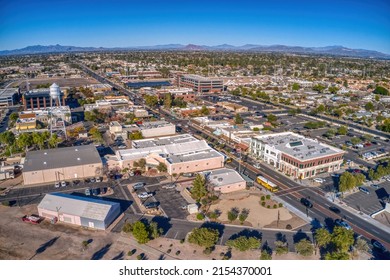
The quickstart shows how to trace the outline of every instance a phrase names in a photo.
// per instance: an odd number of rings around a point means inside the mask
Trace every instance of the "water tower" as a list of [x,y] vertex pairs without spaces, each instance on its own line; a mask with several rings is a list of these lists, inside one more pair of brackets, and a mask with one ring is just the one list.
[[52,136],[53,132],[59,130],[63,131],[65,138],[67,138],[66,132],[65,121],[65,115],[62,107],[61,106],[61,91],[59,86],[55,83],[53,83],[50,87],[50,107],[49,111],[50,119],[50,131]]

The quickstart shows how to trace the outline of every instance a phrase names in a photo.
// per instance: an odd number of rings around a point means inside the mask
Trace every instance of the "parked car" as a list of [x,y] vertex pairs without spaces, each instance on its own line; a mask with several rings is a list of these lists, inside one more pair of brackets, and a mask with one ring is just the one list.
[[85,189],[85,194],[86,196],[90,196],[91,194],[91,192],[89,188]]
[[318,183],[323,183],[326,181],[324,179],[320,178],[314,178],[313,180]]
[[259,163],[256,162],[254,165],[255,168],[260,169],[260,167],[261,167]]
[[358,190],[366,194],[370,194],[370,192],[367,188],[363,187],[359,187],[358,189],[360,189]]
[[153,196],[153,194],[152,193],[144,192],[139,194],[138,193],[138,197],[142,199],[145,199]]
[[55,182],[54,186],[55,188],[59,188],[60,186],[60,182]]
[[61,187],[66,187],[67,185],[68,184],[64,181],[61,181]]
[[338,226],[343,227],[349,230],[352,230],[352,227],[346,222],[342,220],[338,219],[335,220],[335,225]]
[[133,185],[133,190],[137,190],[143,188],[145,184],[144,182],[138,182]]
[[340,214],[341,210],[340,212],[340,209],[334,206],[330,206],[329,209],[330,210],[335,213],[338,214]]
[[162,188],[165,189],[173,189],[177,187],[176,184],[169,184],[167,185],[163,185]]
[[301,198],[300,202],[306,207],[308,208],[312,208],[313,206],[313,204],[306,198]]
[[74,180],[73,183],[73,185],[79,185],[80,184],[80,180]]
[[150,209],[157,208],[159,206],[159,202],[151,202],[144,204],[144,205],[146,209]]
[[101,182],[101,178],[99,177],[97,177],[95,178],[96,182]]
[[380,186],[376,184],[372,184],[371,187],[373,187],[375,189],[379,189],[380,187]]
[[92,189],[92,195],[96,196],[99,195],[100,191],[100,189],[99,188],[96,188]]
[[372,240],[371,242],[373,247],[377,250],[381,252],[382,252],[382,253],[387,251],[386,247],[380,242],[376,240]]
[[90,178],[89,181],[91,183],[95,183],[96,181],[96,179],[94,178]]
[[41,222],[42,218],[42,217],[32,214],[34,215],[26,215],[22,217],[22,221],[34,224],[39,224]]

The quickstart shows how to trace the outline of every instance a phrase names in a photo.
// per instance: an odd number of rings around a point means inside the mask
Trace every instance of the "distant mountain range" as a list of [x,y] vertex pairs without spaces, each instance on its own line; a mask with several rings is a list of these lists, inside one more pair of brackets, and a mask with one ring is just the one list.
[[55,45],[44,46],[40,45],[30,46],[20,49],[0,51],[0,56],[11,55],[39,54],[50,53],[83,52],[110,51],[143,50],[155,50],[170,51],[174,50],[183,51],[235,51],[258,52],[292,53],[297,54],[312,54],[329,55],[355,57],[368,58],[379,58],[390,59],[390,55],[376,51],[361,49],[353,49],[340,46],[314,47],[289,46],[283,45],[273,45],[267,46],[251,44],[247,44],[242,46],[236,46],[225,44],[215,46],[211,46],[190,44],[186,45],[178,44],[173,44],[149,46],[130,47],[118,48],[106,48],[66,46],[59,45]]

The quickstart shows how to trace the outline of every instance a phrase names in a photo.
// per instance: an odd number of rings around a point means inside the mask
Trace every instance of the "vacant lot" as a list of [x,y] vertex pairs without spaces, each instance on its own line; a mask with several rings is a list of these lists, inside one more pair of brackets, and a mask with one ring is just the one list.
[[[209,211],[218,210],[222,213],[218,220],[224,223],[229,223],[227,214],[232,208],[236,208],[241,211],[245,208],[249,210],[249,214],[245,224],[257,228],[272,227],[285,229],[287,224],[291,225],[293,229],[305,224],[306,222],[292,214],[285,208],[268,209],[260,204],[261,194],[253,194],[243,191],[244,192],[233,194],[230,196],[224,196],[218,203],[211,206]],[[238,221],[233,222],[238,224]]]
[[[50,83],[48,84],[56,83],[61,87],[79,87],[88,85],[93,84],[98,84],[99,82],[92,78],[66,78],[54,77],[56,78],[38,79],[29,79],[30,89],[35,89],[37,85],[45,84]],[[26,84],[27,83],[23,82],[20,84],[21,90],[26,90]]]

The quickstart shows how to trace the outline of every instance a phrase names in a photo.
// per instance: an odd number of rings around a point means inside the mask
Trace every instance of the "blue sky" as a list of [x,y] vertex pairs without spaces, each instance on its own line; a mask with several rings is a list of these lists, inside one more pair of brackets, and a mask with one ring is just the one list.
[[81,46],[106,47],[116,47],[139,46],[174,43],[216,45],[225,43],[234,45],[255,44],[267,45],[278,44],[306,46],[318,46],[341,45],[353,48],[372,49],[390,54],[390,1],[386,0],[355,1],[349,0],[308,1],[304,0],[281,1],[283,0],[253,1],[242,0],[208,1],[198,0],[162,1],[82,0],[56,0],[46,1],[32,0],[26,1],[12,0],[0,0],[0,50],[22,48],[26,46],[39,44],[44,45],[55,44]]

